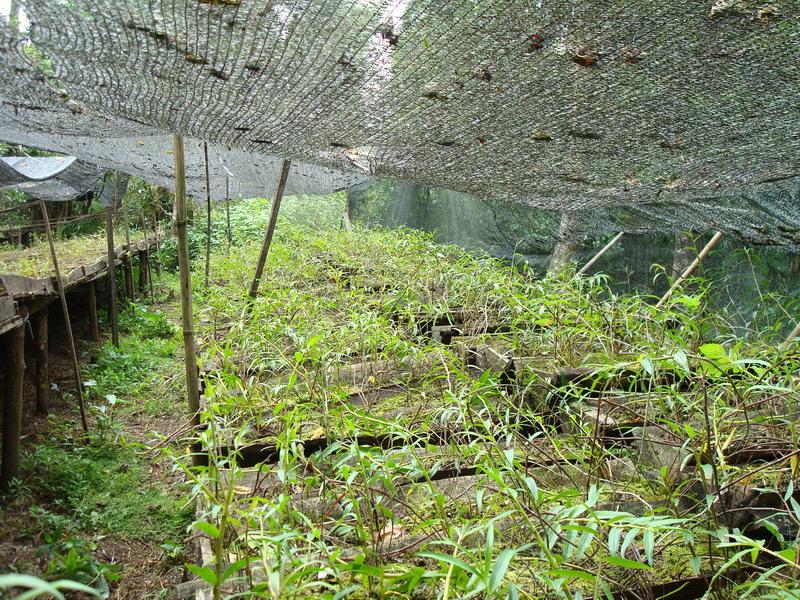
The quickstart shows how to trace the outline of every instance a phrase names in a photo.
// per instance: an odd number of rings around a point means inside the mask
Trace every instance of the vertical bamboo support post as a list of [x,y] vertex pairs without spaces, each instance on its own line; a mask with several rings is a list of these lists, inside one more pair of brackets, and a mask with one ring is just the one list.
[[108,311],[111,323],[112,335],[112,342],[114,346],[119,347],[119,336],[117,306],[116,271],[116,257],[114,245],[114,232],[113,215],[114,207],[111,205],[106,207],[106,226],[107,248],[107,266],[108,290]]
[[230,186],[229,188],[230,178],[226,176],[225,200],[226,214],[226,233],[228,249],[229,251],[232,244],[231,224],[230,217]]
[[212,218],[211,199],[209,173],[208,148],[207,142],[203,142],[204,156],[205,187],[206,195],[207,220],[206,235],[206,251],[205,274],[205,286],[208,288],[210,276],[210,263],[211,241],[211,226]]
[[81,423],[84,431],[88,431],[88,425],[86,415],[85,406],[82,388],[82,383],[76,348],[73,335],[70,317],[63,282],[61,276],[55,247],[45,204],[42,201],[40,204],[45,230],[49,245],[58,289],[67,336],[67,340],[71,353],[72,365],[80,411]]
[[32,318],[36,375],[36,412],[41,415],[47,415],[49,408],[50,384],[48,356],[48,322],[49,306],[44,306]]
[[620,232],[615,235],[615,237],[611,240],[588,262],[577,272],[577,275],[583,275],[623,236],[624,232]]
[[24,358],[24,349],[25,329],[24,325],[16,328],[7,334],[6,357],[4,361],[5,367],[5,391],[3,401],[3,428],[2,469],[0,473],[0,490],[9,491],[12,481],[19,476],[21,441],[22,413],[23,402]]
[[342,225],[344,229],[348,231],[352,229],[350,214],[350,193],[348,189],[345,196],[345,202],[343,214],[342,219]]
[[796,338],[800,337],[800,322],[798,322],[796,326],[792,331],[787,338],[786,342],[789,343],[795,340],[795,338]]
[[[133,281],[131,241],[129,219],[129,207],[123,198],[120,203],[124,221],[124,227],[126,239],[126,248],[122,259],[125,287],[125,295],[131,302],[135,301]],[[114,172],[114,204],[117,205],[118,179],[118,173]]]
[[146,280],[149,287],[151,300],[154,300],[154,294],[152,272],[150,261],[149,248],[149,234],[147,230],[147,225],[143,207],[140,214],[142,227],[144,234],[144,241],[145,247],[143,251],[144,265]]
[[674,292],[694,271],[697,267],[723,236],[722,232],[717,231],[711,239],[700,252],[697,257],[673,284],[656,305],[656,308],[661,308],[671,296]]
[[162,273],[161,271],[160,248],[160,243],[158,231],[158,223],[157,219],[156,210],[154,206],[152,209],[152,219],[155,245],[157,258],[156,263],[156,268],[158,276],[161,277]]
[[147,290],[147,260],[146,251],[140,249],[137,253],[139,265],[139,271],[138,284],[139,292],[142,296],[146,296]]
[[261,250],[253,280],[249,291],[249,295],[252,299],[256,298],[265,263],[266,261],[273,237],[279,211],[289,172],[291,161],[284,160],[282,166],[274,202],[272,208],[267,230],[263,241]]
[[99,328],[99,322],[97,312],[97,299],[96,282],[92,281],[88,283],[88,305],[90,325],[90,336],[93,341],[99,341],[100,337]]
[[[197,359],[195,352],[195,345],[192,306],[190,268],[187,239],[187,228],[185,182],[184,144],[182,136],[175,134],[174,139],[175,185],[175,204],[176,228],[178,243],[178,255],[181,296],[182,322],[188,404],[189,411],[192,415],[192,422],[195,426],[199,425],[200,398]],[[203,464],[199,444],[192,444],[192,461],[195,466]]]

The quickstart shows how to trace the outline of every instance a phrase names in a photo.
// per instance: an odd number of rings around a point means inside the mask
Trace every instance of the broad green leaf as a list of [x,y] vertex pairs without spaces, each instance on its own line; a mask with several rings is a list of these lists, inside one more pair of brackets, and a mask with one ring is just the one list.
[[611,556],[617,556],[618,554],[622,530],[617,527],[611,529],[608,535],[608,542],[609,552]]
[[208,567],[204,567],[192,564],[186,564],[186,568],[195,575],[199,577],[205,581],[210,585],[214,586],[216,582],[216,574],[212,569]]
[[221,535],[218,528],[212,524],[207,522],[195,522],[193,527],[195,527],[212,538],[216,539]]
[[225,569],[221,575],[220,583],[224,582],[235,573],[246,566],[249,560],[245,558],[232,563]]
[[581,579],[592,582],[596,579],[596,575],[575,569],[563,569],[559,568],[548,571],[549,574],[557,577]]
[[677,350],[673,355],[673,359],[678,366],[686,373],[691,373],[691,371],[686,353],[682,350]]
[[516,551],[512,549],[505,549],[500,555],[494,565],[489,581],[488,588],[489,592],[493,592],[498,589],[504,578],[511,561],[515,555]]
[[650,570],[653,568],[648,565],[634,560],[632,560],[619,557],[613,557],[609,556],[605,558],[606,562],[612,565],[628,569],[643,570]]

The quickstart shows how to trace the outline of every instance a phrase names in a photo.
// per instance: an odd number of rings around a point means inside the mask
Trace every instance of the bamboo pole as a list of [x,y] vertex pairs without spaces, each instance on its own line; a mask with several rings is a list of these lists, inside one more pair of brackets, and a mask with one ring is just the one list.
[[230,217],[230,186],[229,188],[230,178],[226,175],[225,201],[226,211],[226,233],[227,239],[228,249],[229,251],[232,244],[231,224]]
[[96,284],[95,280],[88,283],[88,305],[90,325],[90,336],[93,341],[99,341],[100,337],[99,328],[99,324],[97,312]]
[[155,246],[158,259],[154,262],[156,262],[156,268],[158,276],[161,277],[162,273],[161,269],[160,248],[160,243],[158,231],[158,222],[155,207],[152,207],[152,214]]
[[617,241],[623,236],[624,232],[620,232],[615,235],[615,237],[611,240],[588,262],[577,272],[577,275],[582,275],[588,271]]
[[792,331],[787,338],[786,343],[790,343],[800,336],[800,322],[798,322],[796,326]]
[[41,415],[47,415],[49,408],[50,384],[48,356],[48,322],[49,306],[44,306],[32,317],[36,376],[36,412]]
[[7,334],[8,342],[6,346],[7,357],[4,361],[5,375],[3,406],[2,471],[0,469],[0,490],[9,491],[13,480],[18,477],[20,464],[24,374],[25,369],[24,354],[25,326],[21,325]]
[[273,237],[279,211],[289,172],[291,160],[284,160],[280,174],[274,202],[272,208],[267,230],[262,245],[261,251],[252,283],[249,291],[249,295],[252,299],[256,298],[260,281]]
[[701,251],[695,259],[672,285],[656,305],[656,308],[661,308],[671,296],[674,292],[694,271],[697,267],[723,236],[722,232],[717,231],[714,235]]
[[[140,213],[141,223],[144,235],[145,248],[142,254],[140,251],[140,269],[145,268],[145,280],[149,287],[151,300],[154,300],[154,288],[152,275],[152,271],[150,263],[149,247],[149,243],[147,227],[144,209],[142,208]],[[144,262],[142,267],[141,257],[144,257]]]
[[[133,281],[132,264],[131,260],[132,256],[129,217],[129,206],[122,198],[120,204],[124,221],[124,227],[126,239],[126,250],[123,256],[123,265],[126,293],[125,295],[129,298],[131,302],[135,301]],[[118,177],[118,172],[114,172],[114,204],[117,205]]]
[[42,201],[41,206],[42,216],[49,245],[60,299],[67,336],[67,340],[71,353],[72,365],[80,411],[81,422],[84,432],[88,431],[88,426],[82,389],[82,383],[80,371],[67,302],[63,282],[61,276],[55,247],[45,204]]
[[[192,422],[195,427],[199,425],[200,400],[199,391],[199,380],[194,335],[191,290],[190,268],[187,238],[187,229],[185,183],[184,145],[182,136],[175,134],[174,139],[175,185],[175,204],[176,228],[178,243],[178,255],[181,295],[182,322],[188,404],[189,411],[192,415]],[[192,447],[192,462],[195,466],[203,464],[199,444],[194,443]]]
[[211,200],[209,174],[208,149],[207,141],[203,143],[204,155],[205,187],[206,195],[207,219],[207,223],[206,232],[207,236],[206,243],[205,281],[205,286],[208,288],[210,276],[210,263],[211,241],[211,221],[212,217]]
[[344,210],[342,218],[342,224],[344,229],[350,231],[352,228],[350,216],[350,193],[348,190],[346,193]]
[[117,306],[116,273],[116,258],[114,244],[113,206],[106,206],[106,213],[107,260],[108,296],[108,310],[110,318],[112,331],[112,342],[114,346],[119,347],[119,336]]

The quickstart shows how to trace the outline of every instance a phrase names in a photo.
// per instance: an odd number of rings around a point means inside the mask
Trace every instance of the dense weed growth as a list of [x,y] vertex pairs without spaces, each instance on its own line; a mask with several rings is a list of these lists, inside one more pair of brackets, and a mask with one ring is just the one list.
[[233,206],[234,219],[243,221],[231,248],[216,228],[212,284],[206,289],[196,277],[196,305],[205,370],[202,443],[209,451],[209,467],[194,469],[175,457],[192,481],[203,511],[194,528],[207,542],[204,560],[189,567],[221,597],[239,593],[250,597],[561,598],[611,597],[622,590],[634,597],[663,597],[673,582],[703,576],[714,597],[798,597],[798,374],[798,349],[735,340],[727,324],[706,308],[704,282],[694,281],[663,310],[655,310],[648,297],[614,295],[603,276],[536,278],[500,262],[434,243],[429,235],[405,230],[340,230],[334,209],[327,223],[297,224],[297,212],[281,221],[258,298],[250,305],[246,292],[260,242],[266,203]]

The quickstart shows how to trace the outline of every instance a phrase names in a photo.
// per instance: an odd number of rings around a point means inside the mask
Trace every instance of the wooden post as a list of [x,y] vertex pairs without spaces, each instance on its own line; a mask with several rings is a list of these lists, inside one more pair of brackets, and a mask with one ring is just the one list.
[[711,239],[701,251],[697,257],[673,284],[656,305],[656,308],[661,308],[671,296],[674,292],[693,272],[711,250],[718,243],[722,236],[722,232],[717,231]]
[[67,336],[67,340],[71,353],[73,373],[76,386],[76,392],[79,403],[81,422],[84,431],[88,431],[88,425],[82,388],[82,383],[70,318],[63,282],[61,276],[56,252],[46,207],[43,201],[40,205],[47,238],[49,243],[62,310]]
[[588,262],[578,271],[577,275],[582,275],[588,271],[619,239],[623,236],[624,232],[620,232],[610,241]]
[[50,384],[48,357],[48,322],[49,306],[44,306],[32,317],[35,356],[36,374],[36,409],[38,414],[43,415],[47,415],[49,408]]
[[106,206],[106,213],[107,253],[108,298],[108,311],[111,323],[112,333],[112,342],[114,346],[119,347],[119,331],[118,326],[117,303],[116,276],[116,258],[114,246],[113,206]]
[[[186,380],[189,411],[192,415],[192,423],[197,426],[199,422],[200,399],[199,388],[199,379],[195,346],[192,306],[189,252],[188,254],[185,181],[184,146],[182,136],[175,134],[174,139],[175,185],[175,202],[176,230],[178,242],[178,257],[181,294],[182,323],[185,361]],[[192,463],[197,466],[205,462],[200,454],[199,444],[192,444]]]
[[229,178],[227,175],[226,178],[225,205],[226,207],[226,232],[228,247],[230,249],[232,242],[231,226],[230,215],[230,197]]
[[272,208],[267,230],[263,241],[261,250],[253,280],[249,292],[249,296],[254,299],[257,295],[258,289],[273,236],[281,203],[289,172],[291,162],[288,160],[284,160],[282,166],[275,197]]
[[96,283],[95,280],[88,283],[88,303],[90,326],[90,336],[93,341],[100,341],[99,324],[97,310]]
[[10,488],[12,481],[19,476],[23,396],[23,386],[25,366],[24,361],[24,349],[25,329],[24,325],[14,329],[7,334],[5,369],[5,391],[3,401],[3,428],[2,469],[0,473],[0,489],[7,492]]
[[204,156],[205,182],[207,214],[207,225],[206,232],[207,236],[206,243],[205,283],[206,288],[209,284],[210,272],[211,232],[211,222],[212,214],[210,188],[209,173],[208,150],[207,142],[203,142]]

